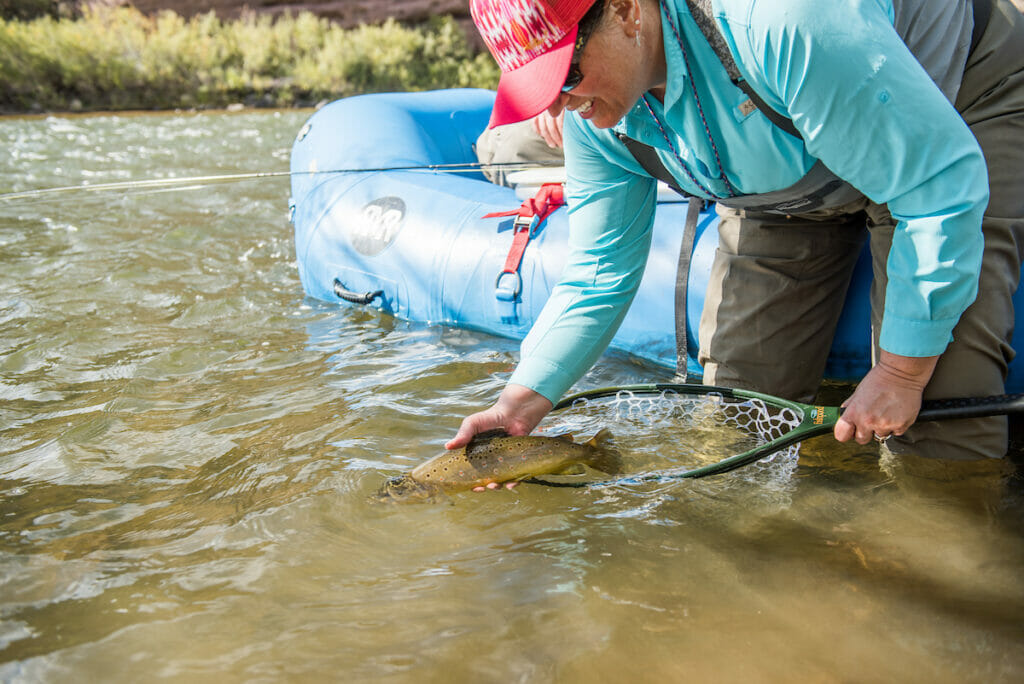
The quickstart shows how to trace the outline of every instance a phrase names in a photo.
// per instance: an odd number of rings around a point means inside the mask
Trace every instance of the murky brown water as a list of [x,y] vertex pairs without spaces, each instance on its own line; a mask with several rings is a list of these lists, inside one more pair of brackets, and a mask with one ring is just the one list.
[[[456,495],[452,505],[378,506],[366,501],[381,481],[436,453],[464,415],[494,399],[516,358],[517,344],[474,333],[413,324],[304,299],[294,266],[284,177],[123,192],[78,192],[0,203],[0,680],[21,682],[254,681],[494,681],[1009,682],[1024,679],[1024,493],[1020,483],[940,470],[911,474],[881,462],[873,448],[839,447],[825,437],[805,446],[798,467],[747,469],[712,479],[599,490],[563,490],[524,485],[511,492]],[[257,113],[0,120],[0,192],[87,183],[286,169],[291,140],[307,113]],[[611,357],[587,376],[587,386],[666,379],[665,373]]]

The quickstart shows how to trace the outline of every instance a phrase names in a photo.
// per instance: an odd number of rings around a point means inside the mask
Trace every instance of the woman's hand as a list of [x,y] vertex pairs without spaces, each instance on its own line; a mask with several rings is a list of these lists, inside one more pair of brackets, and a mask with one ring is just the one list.
[[[542,395],[526,387],[514,384],[508,384],[499,396],[497,402],[490,408],[467,417],[463,420],[458,432],[445,446],[448,449],[456,449],[467,445],[475,435],[488,430],[503,429],[510,435],[528,435],[551,409],[553,404]],[[486,489],[496,489],[502,485],[493,482],[487,485]],[[504,487],[511,489],[518,483],[509,481]],[[484,491],[485,487],[476,487],[473,491]]]
[[891,435],[902,435],[914,422],[920,409],[923,390],[932,376],[938,357],[905,357],[881,351],[879,361],[868,373],[860,383],[852,396],[843,403],[844,410],[834,429],[835,439],[845,442],[852,438],[860,444],[867,444],[873,437],[882,440]]
[[495,429],[503,429],[510,435],[528,435],[551,409],[553,404],[542,395],[521,385],[508,384],[502,392],[494,405],[486,410],[470,415],[463,420],[457,434],[444,446],[448,449],[455,449],[467,445],[475,434]]
[[554,149],[559,149],[563,147],[563,132],[564,110],[555,115],[551,115],[548,111],[543,111],[532,119],[532,124],[535,131],[544,139],[548,146]]

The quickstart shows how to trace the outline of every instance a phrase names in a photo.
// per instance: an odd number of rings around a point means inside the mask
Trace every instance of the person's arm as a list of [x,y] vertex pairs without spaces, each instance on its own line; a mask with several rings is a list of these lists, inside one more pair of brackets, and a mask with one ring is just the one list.
[[915,420],[920,409],[922,393],[931,377],[939,357],[908,357],[895,355],[882,350],[878,362],[859,384],[853,395],[843,404],[844,410],[835,427],[834,434],[837,440],[846,441],[853,439],[861,444],[867,444],[876,434],[879,438],[903,434]]
[[467,445],[476,434],[496,429],[503,429],[510,435],[528,435],[551,409],[553,405],[551,401],[534,391],[518,384],[509,383],[503,390],[495,404],[486,410],[472,414],[463,420],[457,433],[445,446],[446,449],[455,449]]
[[881,361],[862,379],[835,431],[836,438],[864,440],[904,430],[915,420],[923,390],[961,315],[976,296],[983,246],[981,219],[988,200],[987,170],[980,148],[964,121],[903,43],[880,3],[823,3],[812,0],[778,3],[761,0],[723,0],[727,31],[742,71],[767,102],[789,116],[802,134],[809,152],[876,203],[886,204],[897,223],[887,265],[888,282],[880,336]]
[[560,397],[592,366],[614,336],[640,284],[650,245],[656,199],[655,180],[632,173],[607,161],[598,142],[588,136],[577,116],[566,121],[567,192],[570,209],[570,256],[559,281],[521,346],[521,359],[496,405],[466,418],[447,448],[463,447],[473,435],[488,429],[503,428],[514,434],[526,434],[534,428]]
[[590,368],[607,346],[620,325],[639,286],[647,261],[656,204],[656,182],[651,178],[630,172],[607,160],[600,142],[589,134],[585,123],[574,115],[565,121],[567,177],[566,191],[570,214],[569,257],[558,282],[521,347],[521,359],[509,382],[531,388],[554,403]]

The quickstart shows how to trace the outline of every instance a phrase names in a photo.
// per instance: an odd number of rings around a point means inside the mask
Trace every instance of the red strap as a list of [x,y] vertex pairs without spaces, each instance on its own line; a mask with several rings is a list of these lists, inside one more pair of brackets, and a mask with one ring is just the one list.
[[513,241],[502,272],[507,273],[513,273],[517,272],[527,245],[537,226],[559,207],[564,204],[563,189],[561,183],[544,183],[533,198],[526,199],[518,209],[504,212],[495,212],[484,215],[483,218],[515,216]]

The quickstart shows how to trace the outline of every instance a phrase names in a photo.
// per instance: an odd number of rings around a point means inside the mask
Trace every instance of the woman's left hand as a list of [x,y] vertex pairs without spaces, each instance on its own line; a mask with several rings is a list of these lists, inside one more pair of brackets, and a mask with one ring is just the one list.
[[902,435],[914,422],[920,409],[923,391],[931,377],[939,357],[905,357],[881,351],[879,361],[862,380],[851,397],[842,404],[844,410],[834,429],[835,439],[844,442],[853,439],[860,444],[866,444],[874,438],[883,440],[892,435]]
[[544,111],[533,118],[532,123],[535,132],[543,138],[549,147],[553,149],[561,149],[564,143],[563,138],[564,114],[564,109],[555,116],[551,115],[548,111]]

